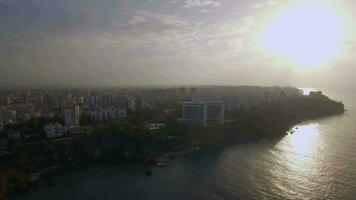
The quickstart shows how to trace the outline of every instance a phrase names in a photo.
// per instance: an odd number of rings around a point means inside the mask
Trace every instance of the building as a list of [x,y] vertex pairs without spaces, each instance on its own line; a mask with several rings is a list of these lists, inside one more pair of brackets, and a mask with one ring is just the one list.
[[183,104],[183,108],[182,117],[179,121],[180,123],[189,124],[198,124],[204,127],[207,126],[208,122],[216,122],[220,124],[223,124],[224,120],[224,104],[220,102],[186,102]]
[[134,99],[128,99],[126,103],[126,105],[127,109],[131,111],[135,110],[136,106],[136,103]]
[[2,121],[0,119],[0,132],[3,132],[4,130],[4,125]]
[[111,102],[111,97],[108,95],[104,95],[100,97],[100,107],[104,108],[108,108],[111,107],[112,103]]
[[104,117],[103,116],[103,112],[100,110],[94,110],[90,112],[90,117],[92,121],[103,121]]
[[109,120],[110,118],[110,109],[101,109],[97,112],[97,116],[95,121],[102,121]]
[[206,103],[200,103],[186,102],[183,104],[183,108],[182,117],[179,121],[182,123],[191,123],[198,124],[202,126],[206,126],[207,124],[207,108]]
[[126,109],[119,109],[114,107],[110,107],[110,108],[103,109],[99,109],[91,111],[90,116],[91,120],[94,121],[104,121],[114,119],[118,119],[125,118],[126,116]]
[[152,109],[155,107],[150,104],[146,102],[142,102],[140,105],[140,108],[143,109]]
[[65,130],[66,134],[69,135],[83,134],[85,133],[83,128],[81,127],[76,126],[78,127],[71,126],[73,127],[66,127]]
[[116,106],[113,110],[112,108],[111,114],[111,118],[113,119],[124,118],[126,117],[126,111],[127,103],[125,97],[119,96],[117,97],[116,98]]
[[121,110],[126,109],[127,103],[125,97],[119,96],[117,97],[116,98],[116,109]]
[[79,126],[80,114],[79,106],[77,105],[73,106],[68,106],[64,108],[64,112],[65,124],[67,126]]
[[19,130],[14,129],[10,129],[9,131],[8,129],[8,138],[15,139],[13,140],[17,140],[21,139],[22,135],[21,132],[17,131]]
[[152,130],[157,130],[161,129],[165,127],[165,124],[161,123],[152,123],[147,125],[146,124],[147,129]]
[[88,126],[83,126],[85,127],[65,127],[65,130],[66,134],[70,136],[70,135],[83,134],[89,134],[93,132],[93,131],[92,127]]
[[224,122],[224,104],[220,102],[207,102],[207,120],[210,121],[215,121],[219,123],[219,124],[223,124]]
[[48,138],[52,138],[63,137],[65,132],[65,131],[64,127],[60,124],[58,123],[54,123],[56,124],[49,124],[45,125],[43,129],[46,133],[46,137]]
[[112,108],[110,115],[111,119],[116,119],[125,118],[127,114],[126,111],[126,109],[124,109],[114,108],[113,110]]
[[8,138],[0,138],[0,156],[6,154],[6,152],[5,151],[8,145]]

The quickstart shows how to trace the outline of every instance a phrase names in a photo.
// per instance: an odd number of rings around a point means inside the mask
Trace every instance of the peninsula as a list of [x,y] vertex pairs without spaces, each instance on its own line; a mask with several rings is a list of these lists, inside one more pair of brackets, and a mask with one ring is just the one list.
[[[224,146],[241,143],[255,143],[259,141],[283,137],[291,127],[302,121],[341,114],[345,112],[343,103],[335,101],[317,91],[304,96],[298,88],[285,87],[207,87],[185,88],[151,88],[120,90],[91,91],[93,96],[88,95],[90,91],[61,91],[52,95],[69,96],[67,101],[77,106],[68,106],[68,102],[62,107],[64,115],[48,117],[41,116],[5,124],[1,136],[0,182],[0,199],[14,193],[26,191],[31,186],[43,181],[48,182],[48,187],[54,185],[50,178],[70,171],[78,170],[92,166],[106,164],[110,165],[131,162],[142,162],[163,167],[170,159],[195,149]],[[204,109],[212,109],[219,120],[201,124],[201,116],[197,114],[200,108],[204,114]],[[198,104],[198,110],[194,107],[185,109],[186,102],[201,102],[202,100],[213,99],[218,103]],[[43,108],[53,108],[56,112],[55,101],[45,91],[45,98],[49,103]],[[191,116],[197,123],[190,123],[192,119],[187,119],[189,111]],[[212,119],[209,113],[205,113],[207,119]],[[14,103],[9,105],[15,108],[19,105]],[[99,110],[94,107],[101,105],[103,109]],[[67,124],[63,130],[61,124]],[[117,99],[115,103],[111,103],[113,99]]]

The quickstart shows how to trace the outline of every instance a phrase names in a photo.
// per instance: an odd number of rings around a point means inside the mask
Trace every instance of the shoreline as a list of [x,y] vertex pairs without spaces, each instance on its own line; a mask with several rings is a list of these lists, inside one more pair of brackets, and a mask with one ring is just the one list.
[[[228,147],[233,145],[246,144],[251,143],[255,144],[263,140],[268,140],[285,136],[291,128],[305,121],[314,120],[344,114],[345,111],[342,103],[329,100],[305,98],[292,100],[278,104],[268,104],[255,108],[238,110],[238,122],[234,124],[219,125],[208,127],[187,126],[182,128],[176,136],[175,140],[170,146],[163,148],[151,148],[157,143],[150,143],[150,140],[139,140],[146,135],[135,135],[137,132],[119,132],[115,132],[115,126],[106,129],[97,136],[101,136],[104,133],[110,136],[97,140],[96,135],[78,140],[74,141],[70,141],[69,146],[76,143],[81,145],[85,145],[87,140],[94,140],[90,144],[94,144],[99,141],[115,146],[114,151],[111,149],[99,149],[100,146],[92,146],[90,150],[100,150],[98,154],[82,147],[79,149],[70,149],[75,155],[66,154],[61,158],[56,160],[55,165],[50,165],[33,173],[27,174],[26,184],[17,186],[14,190],[9,190],[9,197],[26,194],[26,192],[42,182],[47,183],[49,188],[55,185],[54,180],[58,177],[65,174],[85,169],[97,165],[121,165],[127,163],[141,163],[147,166],[165,167],[171,160],[188,154],[201,149],[209,148]],[[133,137],[131,143],[120,143],[120,133],[124,133],[124,135]],[[145,149],[140,149],[140,152],[135,152],[135,147],[145,147]],[[119,146],[123,144],[129,145],[136,144],[133,148],[129,146],[125,147]],[[170,142],[170,141],[161,140],[163,144]],[[119,136],[119,140],[115,140],[114,136]],[[80,157],[84,155],[87,157]]]
[[[55,180],[59,177],[72,173],[76,173],[81,171],[100,166],[106,166],[110,167],[115,166],[122,166],[134,164],[137,164],[148,167],[160,168],[164,167],[171,162],[176,159],[193,153],[198,151],[205,150],[212,148],[226,148],[238,145],[257,144],[262,141],[267,140],[267,141],[279,138],[282,138],[291,133],[288,133],[289,127],[284,134],[280,134],[279,136],[271,138],[245,142],[241,141],[232,143],[228,143],[223,145],[207,146],[198,146],[186,148],[181,149],[177,151],[166,152],[162,154],[162,160],[166,163],[163,165],[157,165],[157,163],[148,163],[144,160],[130,161],[124,161],[118,164],[96,163],[92,165],[85,167],[74,169],[65,170],[57,167],[51,167],[48,169],[44,170],[46,175],[43,176],[39,175],[38,179],[31,183],[23,190],[19,192],[9,195],[7,199],[16,199],[25,195],[31,191],[36,192],[42,189],[53,187],[56,185]],[[294,127],[299,124],[314,120],[317,120],[330,117],[337,116],[343,114],[339,114],[335,115],[327,116],[317,118],[309,119],[295,124],[290,127]],[[142,171],[142,176],[145,176],[144,171]],[[35,174],[42,174],[39,171]],[[41,184],[44,184],[42,188],[41,189]],[[141,168],[144,169],[145,167]]]

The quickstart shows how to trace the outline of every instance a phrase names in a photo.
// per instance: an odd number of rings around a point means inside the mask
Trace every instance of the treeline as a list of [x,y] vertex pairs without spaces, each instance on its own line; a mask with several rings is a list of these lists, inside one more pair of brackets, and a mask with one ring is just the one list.
[[315,94],[317,95],[303,96],[284,99],[276,102],[261,104],[260,105],[247,108],[242,106],[238,109],[225,113],[227,119],[224,126],[200,127],[186,127],[184,134],[179,138],[180,144],[188,146],[222,146],[228,144],[243,143],[256,142],[263,139],[270,139],[284,136],[291,127],[303,121],[323,117],[344,113],[344,106],[342,102],[336,102],[321,94]]
[[251,133],[259,139],[282,135],[292,126],[302,121],[344,113],[344,105],[340,102],[333,101],[325,96],[303,96],[296,98],[292,98],[276,102],[275,103],[263,104],[257,107],[253,107],[249,109],[242,108],[236,111],[237,123],[241,128],[250,130],[249,132]]

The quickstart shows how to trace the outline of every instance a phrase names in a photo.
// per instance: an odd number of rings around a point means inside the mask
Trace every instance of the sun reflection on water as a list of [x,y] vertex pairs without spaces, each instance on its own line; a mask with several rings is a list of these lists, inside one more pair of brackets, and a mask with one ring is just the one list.
[[[271,173],[275,177],[272,182],[280,191],[282,193],[292,198],[296,198],[297,192],[299,190],[309,190],[314,188],[314,181],[315,179],[314,175],[319,170],[319,166],[317,157],[320,152],[320,145],[323,145],[322,138],[319,133],[320,129],[319,124],[315,123],[309,124],[301,124],[288,131],[288,135],[285,137],[275,146],[277,151],[276,158],[278,164],[271,168]],[[304,199],[301,197],[297,197],[297,199]]]
[[318,125],[316,124],[310,124],[308,125],[298,126],[292,129],[289,133],[293,133],[288,137],[288,142],[290,146],[292,152],[305,155],[307,153],[311,153],[310,150],[311,150],[316,146],[312,145],[314,144],[317,137],[318,129]]

